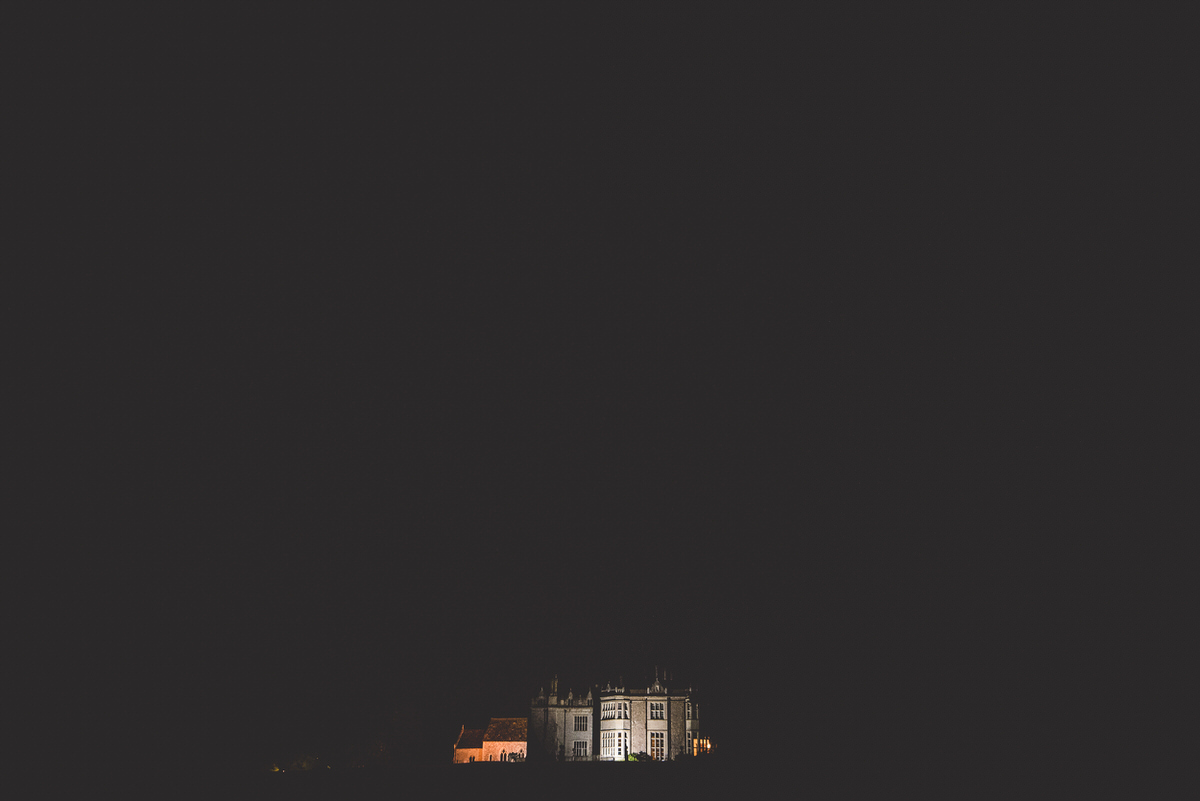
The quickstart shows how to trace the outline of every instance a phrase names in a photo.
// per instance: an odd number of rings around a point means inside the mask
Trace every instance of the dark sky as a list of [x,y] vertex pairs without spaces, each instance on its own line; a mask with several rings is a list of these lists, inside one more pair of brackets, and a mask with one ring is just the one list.
[[801,19],[615,10],[554,18],[514,12],[395,16],[218,10],[124,27],[82,17],[59,20],[81,42],[112,49],[102,66],[43,61],[28,86],[58,85],[83,100],[81,125],[58,132],[65,166],[99,159],[106,181],[72,202],[89,211],[88,241],[103,260],[153,265],[141,271],[101,270],[66,287],[65,301],[115,309],[89,338],[62,346],[67,372],[93,387],[85,422],[55,435],[64,452],[89,442],[112,450],[66,463],[91,488],[97,514],[159,531],[153,548],[170,568],[130,601],[167,633],[143,643],[150,662],[179,680],[163,709],[193,724],[207,754],[256,754],[324,735],[357,715],[400,714],[410,750],[441,760],[462,723],[527,712],[526,699],[556,673],[575,688],[622,678],[635,687],[661,668],[704,692],[712,734],[733,750],[752,751],[769,695],[782,693],[802,741],[935,740],[954,730],[1014,742],[1056,715],[1093,707],[1113,673],[1075,670],[1102,630],[1130,625],[1120,612],[1135,580],[1114,529],[1133,512],[1107,464],[1140,460],[1138,423],[1116,425],[1121,401],[1086,391],[1120,365],[1155,371],[1109,324],[1142,312],[1148,284],[1105,269],[1146,251],[1157,224],[1137,202],[1158,157],[1128,131],[1170,58],[1134,62],[1120,6],[1078,15],[995,2],[969,16],[841,3],[815,6]]

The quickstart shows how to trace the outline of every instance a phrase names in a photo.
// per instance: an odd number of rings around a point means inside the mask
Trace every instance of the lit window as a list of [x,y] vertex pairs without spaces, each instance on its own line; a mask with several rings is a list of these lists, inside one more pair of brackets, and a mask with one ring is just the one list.
[[650,747],[651,745],[650,756],[656,760],[663,760],[665,752],[665,733],[661,732],[650,732]]

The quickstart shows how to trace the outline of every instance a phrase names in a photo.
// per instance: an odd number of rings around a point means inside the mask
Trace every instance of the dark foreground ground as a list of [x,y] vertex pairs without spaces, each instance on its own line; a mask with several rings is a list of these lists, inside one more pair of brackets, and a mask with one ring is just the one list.
[[647,797],[700,798],[758,798],[778,792],[790,794],[803,787],[806,795],[839,796],[818,777],[771,769],[715,765],[601,764],[576,765],[504,765],[498,764],[452,765],[391,771],[384,773],[357,772],[246,776],[239,779],[230,778],[208,787],[198,795],[213,798],[318,799],[487,798],[580,800]]
[[378,772],[365,771],[293,774],[262,774],[194,781],[180,776],[181,785],[162,788],[162,797],[229,799],[355,799],[463,798],[563,799],[706,798],[1012,798],[1016,794],[1070,792],[1071,786],[1081,789],[1067,773],[1043,770],[1047,765],[1008,765],[976,770],[964,765],[924,765],[916,767],[871,760],[855,763],[806,764],[800,756],[781,753],[772,761],[755,764],[693,764],[689,765],[610,763],[574,765],[486,764],[419,767]]

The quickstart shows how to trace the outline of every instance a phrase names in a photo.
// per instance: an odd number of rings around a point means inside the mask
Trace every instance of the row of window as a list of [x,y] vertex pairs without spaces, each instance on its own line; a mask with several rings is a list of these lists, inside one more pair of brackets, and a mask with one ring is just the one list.
[[606,732],[602,733],[602,737],[601,744],[603,757],[624,758],[628,753],[628,732]]
[[[601,712],[602,719],[629,719],[629,702],[603,702]],[[665,702],[649,702],[649,719],[665,719]],[[698,718],[694,713],[692,704],[689,700],[686,704],[686,719],[690,720]],[[578,729],[578,722],[576,730],[587,730],[585,729]]]
[[[602,732],[601,739],[601,756],[611,758],[625,758],[629,752],[629,733],[620,731]],[[652,758],[659,760],[664,759],[666,750],[666,732],[649,732],[649,752]],[[708,750],[708,741],[701,739],[689,730],[686,734],[687,743],[686,752],[693,754]],[[586,743],[575,742],[575,756],[587,756]]]
[[624,719],[629,717],[628,702],[606,702],[602,704],[602,719],[614,719],[619,718]]

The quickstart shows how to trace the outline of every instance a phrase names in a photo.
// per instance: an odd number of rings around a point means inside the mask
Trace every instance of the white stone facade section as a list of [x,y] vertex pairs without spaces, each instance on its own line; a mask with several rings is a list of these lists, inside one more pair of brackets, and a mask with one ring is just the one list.
[[675,758],[694,746],[694,742],[699,736],[699,706],[692,701],[690,691],[672,692],[657,679],[654,684],[644,690],[628,690],[624,688],[607,688],[599,693],[600,719],[600,759],[624,760],[628,754],[644,752],[658,758],[660,752],[665,759]]

